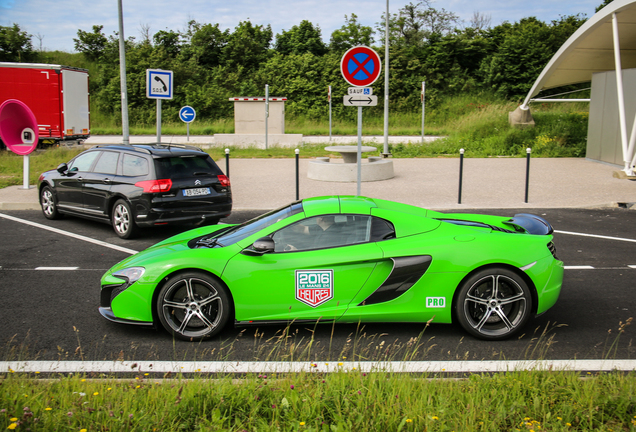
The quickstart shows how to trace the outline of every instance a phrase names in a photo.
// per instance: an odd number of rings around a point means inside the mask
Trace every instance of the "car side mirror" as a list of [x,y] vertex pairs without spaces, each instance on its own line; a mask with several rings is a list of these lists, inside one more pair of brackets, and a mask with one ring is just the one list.
[[57,170],[60,174],[62,174],[68,170],[68,165],[66,163],[62,163],[58,165]]
[[255,241],[251,247],[252,248],[247,248],[242,251],[242,253],[248,255],[259,256],[274,251],[275,245],[274,240],[270,237],[262,237]]

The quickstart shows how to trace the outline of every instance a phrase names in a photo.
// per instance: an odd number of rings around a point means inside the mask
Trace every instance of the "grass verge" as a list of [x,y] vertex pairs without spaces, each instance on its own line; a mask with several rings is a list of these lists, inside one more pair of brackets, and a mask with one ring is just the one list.
[[153,379],[146,372],[129,379],[105,378],[94,380],[89,376],[63,376],[46,379],[10,373],[0,380],[0,428],[4,430],[135,431],[200,430],[249,431],[410,431],[627,431],[636,429],[636,374],[606,373],[582,376],[578,373],[558,371],[534,371],[489,375],[472,375],[463,379],[440,380],[428,374],[409,375],[381,372],[365,373],[352,370],[328,374],[310,373],[258,375],[209,377],[201,376],[194,379],[175,378],[168,380]]

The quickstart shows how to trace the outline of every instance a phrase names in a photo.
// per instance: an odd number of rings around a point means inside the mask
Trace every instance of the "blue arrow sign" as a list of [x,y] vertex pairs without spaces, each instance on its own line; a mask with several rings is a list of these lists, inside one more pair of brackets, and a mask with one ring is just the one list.
[[193,122],[196,116],[196,112],[192,107],[188,106],[185,106],[180,109],[179,113],[179,117],[183,122],[188,123]]

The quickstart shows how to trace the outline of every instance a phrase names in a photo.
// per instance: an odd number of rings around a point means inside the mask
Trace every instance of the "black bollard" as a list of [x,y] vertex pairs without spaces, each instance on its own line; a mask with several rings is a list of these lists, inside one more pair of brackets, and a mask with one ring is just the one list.
[[229,162],[230,152],[229,148],[227,148],[225,149],[226,167],[226,175],[228,178],[229,180],[230,174],[230,169]]

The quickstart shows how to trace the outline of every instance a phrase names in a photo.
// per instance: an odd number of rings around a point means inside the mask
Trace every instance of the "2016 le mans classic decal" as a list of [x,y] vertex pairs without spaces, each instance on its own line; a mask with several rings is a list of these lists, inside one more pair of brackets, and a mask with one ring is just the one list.
[[316,307],[332,299],[334,294],[333,277],[333,270],[295,270],[296,299],[312,307]]

